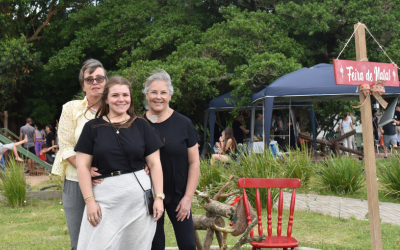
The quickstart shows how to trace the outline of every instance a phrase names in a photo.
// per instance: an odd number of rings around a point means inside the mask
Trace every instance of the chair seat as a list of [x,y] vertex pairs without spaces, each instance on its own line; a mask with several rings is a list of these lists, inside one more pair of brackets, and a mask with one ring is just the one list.
[[254,242],[256,241],[249,243],[253,246],[257,248],[289,248],[296,247],[299,245],[298,241],[294,238],[293,237],[281,236],[266,236],[266,240],[264,240],[261,242]]

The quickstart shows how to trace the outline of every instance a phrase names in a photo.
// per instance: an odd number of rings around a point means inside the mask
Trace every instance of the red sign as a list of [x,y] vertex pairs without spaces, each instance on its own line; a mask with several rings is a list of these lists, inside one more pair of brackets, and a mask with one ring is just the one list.
[[340,85],[349,85],[374,84],[378,81],[381,80],[385,81],[385,87],[389,86],[394,87],[399,87],[399,79],[398,74],[397,65],[388,63],[366,62],[360,61],[338,60],[336,58],[333,62],[334,68],[335,84]]

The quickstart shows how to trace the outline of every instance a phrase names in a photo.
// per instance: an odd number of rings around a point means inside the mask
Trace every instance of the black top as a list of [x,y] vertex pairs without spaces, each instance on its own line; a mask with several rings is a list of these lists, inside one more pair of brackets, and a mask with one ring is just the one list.
[[[153,153],[157,150],[161,148],[163,144],[160,139],[151,127],[144,119],[138,118],[134,121],[130,127],[119,129],[118,137],[125,155],[128,159],[130,166],[129,166],[121,150],[117,140],[115,130],[112,126],[106,125],[95,127],[97,125],[109,123],[101,118],[97,118],[87,122],[84,127],[74,150],[93,156],[92,166],[97,167],[100,174],[108,174],[114,171],[123,170],[141,170],[146,165],[145,157]],[[113,124],[118,129],[120,125]]]
[[[373,127],[375,130],[376,131],[380,130],[379,129],[379,120],[377,116],[374,116],[372,117],[373,121]],[[375,120],[373,119],[376,118]]]
[[391,124],[393,123],[391,122],[382,127],[384,131],[384,134],[382,135],[394,135],[396,134],[395,125]]
[[242,126],[242,123],[240,121],[234,120],[232,124],[233,133],[237,143],[243,143],[244,136],[244,132],[243,131],[240,127]]
[[55,139],[53,134],[50,130],[49,134],[48,132],[45,138],[46,140],[46,145],[47,143],[48,147],[52,147],[53,146],[52,141],[54,141],[54,146],[55,144]]
[[[163,202],[167,204],[172,201],[173,203],[178,204],[185,194],[188,178],[189,165],[188,160],[188,149],[196,145],[199,140],[198,133],[195,127],[192,123],[190,119],[174,110],[172,115],[166,120],[160,123],[152,123],[149,121],[150,125],[155,129],[164,143],[164,147],[160,149],[160,156],[163,169],[165,201]],[[144,115],[145,119],[149,119]]]
[[[398,121],[400,121],[400,111],[395,111],[394,116],[394,118]],[[396,125],[399,126],[400,126],[400,125]]]

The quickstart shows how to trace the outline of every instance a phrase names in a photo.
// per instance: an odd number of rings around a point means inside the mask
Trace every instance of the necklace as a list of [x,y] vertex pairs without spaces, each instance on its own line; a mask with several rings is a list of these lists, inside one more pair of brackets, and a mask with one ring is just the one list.
[[92,113],[94,116],[96,114],[98,110],[91,107]]
[[150,110],[149,111],[150,115],[149,120],[150,121],[153,123],[157,123],[159,119],[160,118],[164,116],[168,113],[169,113],[170,108],[168,106],[168,110],[163,114],[159,116],[155,115],[154,116]]
[[[116,134],[119,134],[119,129],[120,131],[121,127],[118,129],[114,126],[112,122],[108,117],[109,116],[106,116],[110,123],[112,127],[116,130]],[[122,123],[126,122],[126,119],[125,119],[120,123]],[[126,118],[126,112],[125,114],[125,118]]]

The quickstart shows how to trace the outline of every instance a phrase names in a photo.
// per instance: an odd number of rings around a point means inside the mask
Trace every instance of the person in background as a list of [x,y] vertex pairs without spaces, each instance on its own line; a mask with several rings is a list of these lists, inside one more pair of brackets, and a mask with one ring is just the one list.
[[250,130],[246,130],[243,125],[242,123],[243,115],[241,114],[239,114],[235,119],[232,124],[233,134],[235,139],[238,144],[243,144],[244,136],[244,134],[248,134]]
[[[400,121],[400,108],[398,105],[395,110],[394,118],[398,121]],[[396,125],[396,128],[397,142],[398,140],[397,144],[399,147],[400,143],[400,125]]]
[[274,121],[272,129],[275,136],[274,139],[278,143],[279,147],[283,150],[285,150],[284,140],[282,136],[283,132],[283,123],[281,118],[280,117],[281,113],[279,110],[275,110],[273,113],[273,119]]
[[55,148],[53,147],[55,144],[55,140],[53,132],[53,127],[51,124],[47,124],[49,125],[46,125],[46,143],[51,150],[49,150],[46,154],[47,161],[53,164],[54,160],[53,156],[52,156],[55,152]]
[[[4,144],[0,144],[0,159],[2,158],[4,153],[8,150],[12,150],[14,154],[15,160],[18,161],[22,162],[24,160],[20,158],[18,154],[17,149],[16,147],[28,142],[27,134],[26,136],[25,134],[25,139],[21,141],[14,143]],[[2,169],[3,171],[5,170],[3,169]]]
[[347,112],[347,117],[350,118],[354,126],[355,122],[355,119],[353,115],[349,112]]
[[215,160],[226,162],[228,162],[230,157],[234,160],[236,160],[237,156],[236,155],[236,150],[237,144],[233,135],[233,130],[231,127],[227,127],[222,133],[221,137],[219,138],[219,142],[216,143],[216,144],[220,151],[220,153],[212,155],[212,160],[213,158],[212,164],[213,166]]
[[45,135],[44,134],[44,130],[39,127],[39,125],[35,125],[34,128],[35,128],[36,140],[35,147],[35,151],[36,155],[39,155],[39,153],[41,150],[44,143],[44,139]]
[[379,118],[377,116],[378,111],[374,109],[375,110],[372,110],[373,115],[372,119],[373,125],[373,131],[375,143],[376,142],[380,143],[379,142],[379,136],[378,132],[379,128]]
[[[297,147],[297,143],[296,138],[297,138],[300,131],[299,123],[300,119],[300,117],[296,117],[296,123],[294,127],[293,125],[290,118],[288,126],[289,127],[290,135],[290,148],[295,148]],[[296,128],[296,132],[295,130]]]
[[[59,150],[52,168],[52,173],[60,176],[64,180],[63,185],[63,206],[67,222],[71,245],[71,249],[77,249],[79,235],[85,204],[79,185],[76,167],[76,153],[74,149],[84,126],[87,122],[95,118],[95,115],[100,104],[100,100],[107,78],[107,73],[100,61],[94,59],[90,59],[84,62],[79,74],[79,79],[80,85],[85,95],[84,99],[71,101],[63,105],[63,109],[60,119],[58,131],[59,139]],[[97,168],[91,168],[93,177],[101,175],[95,172]],[[102,180],[94,180],[96,181],[100,182]]]
[[[343,135],[352,130],[354,130],[353,122],[352,121],[351,117],[347,114],[342,115],[343,118],[339,120],[338,125],[339,123],[338,131],[339,135]],[[355,149],[354,140],[354,135],[353,135],[343,139],[343,146],[351,149]]]
[[[199,139],[197,130],[189,118],[170,108],[169,103],[172,97],[174,91],[170,75],[163,70],[152,73],[146,80],[144,88],[142,92],[146,97],[146,109],[148,110],[143,116],[150,124],[158,134],[164,143],[164,147],[160,148],[160,157],[163,170],[164,190],[165,195],[164,206],[173,227],[178,248],[184,250],[195,250],[196,248],[191,207],[193,196],[196,190],[200,173],[200,165],[198,149],[198,143]],[[152,244],[152,250],[165,250],[164,214],[157,223],[157,229]]]
[[[28,142],[24,144],[24,148],[25,148],[30,152],[35,155],[36,155],[35,149],[36,137],[35,131],[34,127],[31,126],[32,122],[32,120],[31,118],[27,118],[26,120],[26,124],[20,128],[20,141],[22,141],[26,134],[27,135],[28,141]],[[27,162],[28,166],[28,170],[24,173],[29,173],[29,172],[34,170],[34,162],[33,160],[28,158]]]
[[38,155],[41,160],[46,162],[47,163],[51,165],[53,163],[48,162],[46,158],[46,153],[53,149],[54,148],[58,148],[58,145],[55,145],[51,147],[47,147],[49,146],[46,144],[42,144],[41,148],[42,148],[39,153]]
[[400,122],[393,118],[391,122],[383,126],[384,127],[379,127],[380,130],[382,135],[383,135],[384,145],[384,151],[385,153],[384,158],[387,158],[388,154],[388,150],[390,146],[394,147],[398,147],[397,146],[396,125],[399,125],[400,123]]
[[254,135],[260,138],[264,137],[263,136],[264,129],[263,122],[263,115],[261,113],[257,113],[256,116],[255,124],[254,129]]

